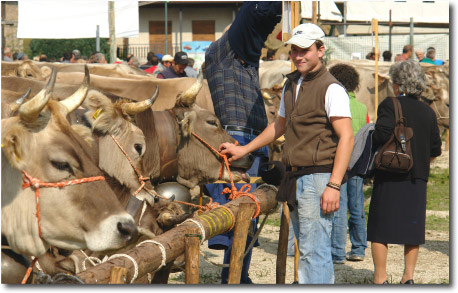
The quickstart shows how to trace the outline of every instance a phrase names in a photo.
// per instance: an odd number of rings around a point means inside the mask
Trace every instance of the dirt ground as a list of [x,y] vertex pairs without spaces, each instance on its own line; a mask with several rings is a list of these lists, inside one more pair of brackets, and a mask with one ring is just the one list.
[[[432,231],[426,230],[426,243],[421,245],[414,277],[415,284],[449,284],[450,260],[450,239],[448,231]],[[260,246],[253,249],[251,264],[249,273],[250,277],[255,284],[276,284],[276,260],[278,241],[279,227],[265,225],[259,237]],[[370,243],[369,241],[365,259],[359,262],[352,262],[348,261],[344,264],[334,264],[335,284],[371,284],[373,276],[373,266]],[[388,251],[387,270],[389,283],[399,284],[403,273],[403,245],[389,245]],[[200,284],[219,284],[221,268],[210,263],[201,256],[200,261]],[[208,245],[205,241],[201,248],[202,254],[211,261],[215,263],[221,264],[223,259],[223,251],[208,249]],[[449,168],[449,152],[444,150],[442,155],[433,162],[432,167]],[[291,284],[294,280],[294,257],[288,257],[287,262],[286,284]],[[184,272],[172,274],[169,280],[169,284],[184,284]],[[427,215],[432,214],[440,216],[448,216],[448,212],[427,211]],[[351,243],[347,237],[347,251],[349,251]],[[259,219],[262,220],[264,216]]]

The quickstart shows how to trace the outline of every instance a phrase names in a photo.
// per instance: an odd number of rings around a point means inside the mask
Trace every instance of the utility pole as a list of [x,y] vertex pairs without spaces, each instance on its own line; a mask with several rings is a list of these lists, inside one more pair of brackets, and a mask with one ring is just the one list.
[[109,1],[109,23],[110,43],[110,63],[114,63],[116,60],[116,46],[115,25],[115,2],[113,1]]

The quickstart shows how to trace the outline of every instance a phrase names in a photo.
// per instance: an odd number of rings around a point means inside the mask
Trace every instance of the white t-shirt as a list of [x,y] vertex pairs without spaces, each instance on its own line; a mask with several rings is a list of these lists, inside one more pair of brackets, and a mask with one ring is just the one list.
[[[326,92],[325,99],[325,110],[327,114],[328,118],[333,117],[351,117],[349,97],[347,93],[343,87],[336,83],[332,83],[328,88]],[[284,98],[284,94],[285,88],[283,88],[280,105],[278,112],[278,115],[284,118],[286,117],[285,110]],[[298,81],[296,92],[296,100],[297,98],[298,92],[303,79],[301,75]]]

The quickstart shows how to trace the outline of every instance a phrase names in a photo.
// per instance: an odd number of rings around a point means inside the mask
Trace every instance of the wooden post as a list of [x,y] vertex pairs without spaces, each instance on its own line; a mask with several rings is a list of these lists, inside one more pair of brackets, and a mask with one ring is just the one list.
[[290,216],[289,209],[286,202],[284,202],[283,205],[281,216],[280,230],[279,237],[277,253],[276,274],[276,284],[285,284],[286,278],[286,266],[288,243]]
[[317,24],[317,1],[312,1],[312,22],[313,24]]
[[110,63],[114,63],[116,60],[116,45],[115,24],[115,1],[109,1],[109,24],[110,44]]
[[378,43],[378,20],[374,18],[372,20],[372,29],[375,34],[375,46],[374,50],[375,56],[375,77],[374,75],[375,81],[375,118],[374,123],[377,119],[378,97],[378,60],[379,56]]
[[446,129],[446,141],[445,150],[448,151],[449,151],[449,129]]
[[243,258],[245,250],[247,239],[247,235],[248,231],[256,205],[255,203],[241,203],[239,209],[236,220],[236,224],[234,232],[230,262],[228,280],[228,284],[240,284],[241,273],[243,262]]
[[295,250],[294,273],[294,282],[298,283],[298,265],[300,256],[298,246],[298,242],[296,237],[294,238]]
[[200,253],[200,238],[201,240],[200,230],[197,228],[188,228],[187,232],[185,235],[185,284],[199,284],[199,275]]
[[114,266],[111,270],[111,272],[109,284],[126,284],[127,280],[127,268],[116,266]]

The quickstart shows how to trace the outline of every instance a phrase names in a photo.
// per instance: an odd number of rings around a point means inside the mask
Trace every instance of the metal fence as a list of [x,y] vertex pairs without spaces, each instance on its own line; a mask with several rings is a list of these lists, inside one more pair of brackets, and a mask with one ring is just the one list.
[[[351,60],[352,53],[360,53],[361,59],[365,59],[366,55],[370,52],[375,45],[375,37],[371,36],[348,36],[346,37],[326,37],[324,42],[330,56],[330,60],[334,59],[341,60]],[[413,38],[413,46],[415,50],[420,48],[426,53],[427,47],[434,47],[436,50],[436,59],[440,59],[445,61],[449,59],[449,51],[450,45],[449,38],[449,34],[415,34]],[[410,35],[392,35],[391,42],[392,62],[397,54],[401,54],[404,46],[405,45],[410,43]],[[378,37],[379,49],[381,53],[389,49],[389,35],[383,35]]]
[[[132,54],[137,57],[140,62],[146,62],[146,58],[149,51],[150,52],[159,53],[164,55],[165,49],[165,43],[152,43],[150,44],[129,44],[127,47],[123,45],[117,47],[117,57],[123,60],[125,60],[128,53]],[[171,43],[173,44],[168,44],[168,54],[173,55],[180,50],[180,45],[175,43]]]

